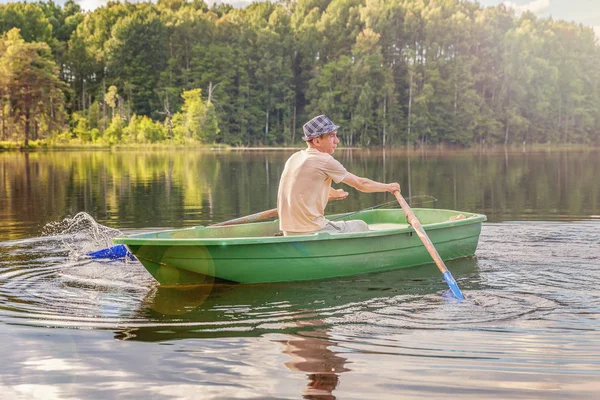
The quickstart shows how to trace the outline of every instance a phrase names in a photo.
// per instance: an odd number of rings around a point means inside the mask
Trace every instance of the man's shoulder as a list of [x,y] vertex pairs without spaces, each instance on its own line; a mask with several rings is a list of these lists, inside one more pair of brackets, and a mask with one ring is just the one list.
[[335,172],[345,172],[346,170],[342,163],[335,158],[331,154],[325,153],[320,153],[320,156],[315,156],[314,161],[314,165],[318,165],[318,168],[326,171]]
[[302,151],[304,152],[306,156],[311,157],[317,158],[323,160],[335,160],[337,161],[331,154],[323,152],[321,152],[315,149],[309,148]]
[[288,161],[296,160],[300,158],[304,158],[306,157],[305,150],[301,150],[299,151],[298,151],[289,156]]
[[344,169],[343,165],[329,153],[325,153],[311,148],[305,149],[295,153],[289,158],[288,162],[292,165],[310,166],[313,168],[328,170],[339,170]]

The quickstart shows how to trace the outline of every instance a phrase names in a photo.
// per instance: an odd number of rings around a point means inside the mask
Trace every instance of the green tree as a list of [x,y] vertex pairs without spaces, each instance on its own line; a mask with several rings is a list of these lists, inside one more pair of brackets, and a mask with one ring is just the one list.
[[17,2],[0,5],[0,33],[4,33],[16,28],[20,30],[21,37],[27,42],[44,42],[48,43],[51,41],[53,32],[52,25],[45,14],[42,6],[33,3]]
[[148,116],[137,116],[133,115],[130,120],[128,126],[124,128],[123,135],[124,142],[153,143],[158,142],[165,139],[166,135],[166,129],[162,124],[152,121]]
[[105,95],[105,101],[107,105],[111,108],[111,118],[115,118],[115,109],[117,105],[118,99],[118,90],[116,86],[112,85],[111,85]]
[[19,29],[15,28],[3,35],[0,57],[0,85],[4,103],[8,105],[9,113],[18,126],[19,137],[23,139],[25,147],[31,138],[36,139],[64,128],[65,114],[64,108],[65,102],[63,91],[67,86],[58,78],[58,68],[52,57],[49,46],[44,43],[26,43],[20,35]]
[[[475,2],[451,0],[303,0],[278,2],[262,1],[241,9],[217,3],[210,7],[202,0],[160,0],[155,3],[111,2],[85,14],[73,0],[61,4],[43,0],[35,4],[22,2],[0,5],[0,32],[19,27],[23,43],[48,45],[42,58],[60,69],[50,74],[71,87],[54,82],[63,92],[62,99],[40,105],[36,101],[28,101],[31,119],[17,102],[26,98],[7,71],[0,79],[0,138],[12,140],[42,136],[57,135],[66,113],[71,116],[70,134],[92,140],[150,142],[167,138],[244,145],[297,143],[302,122],[318,113],[326,113],[343,127],[339,135],[345,145],[425,145],[429,144],[474,145],[531,143],[600,144],[600,47],[592,29],[569,22],[536,18],[531,12],[517,16],[508,6],[484,7]],[[206,98],[185,105],[183,93],[200,87]],[[119,92],[107,104],[104,97],[113,86]],[[155,121],[169,133],[163,135],[149,125]],[[6,60],[8,42],[3,41],[0,56]],[[53,117],[43,118],[44,107],[52,109]],[[22,63],[38,69],[39,65],[27,59]],[[152,134],[139,134],[144,124]],[[190,116],[203,114],[202,124]],[[113,122],[117,115],[127,121]]]
[[86,117],[78,113],[74,113],[71,117],[72,124],[74,125],[73,131],[73,135],[77,138],[83,142],[91,142],[92,140],[91,130],[88,121]]
[[174,129],[179,139],[189,139],[207,143],[214,142],[219,132],[218,124],[212,104],[205,102],[202,98],[202,89],[192,89],[183,93],[182,95],[184,102],[181,112],[173,118]]
[[113,145],[122,142],[123,137],[124,133],[125,123],[121,117],[117,115],[113,117],[109,125],[104,133],[103,138],[108,144]]
[[[119,19],[127,15],[134,6],[130,4],[124,4],[110,1],[105,7],[101,7],[85,15],[72,34],[68,43],[68,48],[65,58],[66,68],[69,72],[67,77],[72,89],[71,108],[75,110],[85,110],[95,101],[102,101],[106,88],[106,74],[107,54],[106,45],[111,37],[112,28]],[[103,118],[106,110],[102,108]]]
[[[155,90],[159,80],[161,71],[165,68],[168,55],[166,43],[167,31],[165,26],[154,6],[147,4],[140,4],[128,15],[119,19],[115,24],[111,32],[111,38],[108,42],[106,50],[108,77],[119,86],[131,105],[131,111],[139,115],[157,116],[158,111],[162,110],[161,103]],[[128,93],[123,92],[126,85],[129,89]]]

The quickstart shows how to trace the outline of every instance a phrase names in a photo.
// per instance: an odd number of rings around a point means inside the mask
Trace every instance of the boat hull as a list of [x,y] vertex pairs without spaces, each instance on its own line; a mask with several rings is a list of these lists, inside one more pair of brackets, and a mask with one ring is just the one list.
[[[261,235],[276,230],[277,221],[251,224],[236,231],[234,227],[222,228],[230,231],[219,232],[207,231],[212,228],[197,228],[140,235],[116,239],[115,243],[124,243],[160,284],[183,284],[204,283],[214,278],[243,283],[298,281],[348,276],[432,263],[431,257],[414,231],[406,222],[400,210],[373,210],[352,218],[365,220],[370,226],[387,228],[365,233],[339,234],[326,233],[291,237],[261,236],[242,236],[250,232]],[[466,218],[456,221],[437,221],[423,225],[442,259],[448,260],[475,255],[484,215],[468,214]],[[446,210],[430,210],[436,214],[443,214],[439,219],[454,215],[459,212]],[[420,219],[427,214],[426,209],[414,209]],[[226,238],[218,236],[226,234],[239,236]]]

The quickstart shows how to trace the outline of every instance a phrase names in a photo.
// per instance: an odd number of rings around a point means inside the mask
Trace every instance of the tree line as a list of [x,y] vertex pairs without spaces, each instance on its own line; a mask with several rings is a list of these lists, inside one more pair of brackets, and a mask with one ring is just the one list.
[[479,145],[535,143],[551,144],[600,144],[600,47],[592,29],[572,23],[538,18],[529,12],[519,16],[503,5],[485,8],[476,3],[460,0],[304,0],[255,3],[241,10],[222,4],[210,6],[201,0],[160,0],[156,3],[112,3],[87,13],[71,0],[60,6],[52,2],[0,4],[0,141],[45,140],[51,142],[116,144],[121,143],[221,143],[234,146],[287,145],[301,143],[302,124],[314,115],[325,113],[341,126],[339,137],[344,145]]

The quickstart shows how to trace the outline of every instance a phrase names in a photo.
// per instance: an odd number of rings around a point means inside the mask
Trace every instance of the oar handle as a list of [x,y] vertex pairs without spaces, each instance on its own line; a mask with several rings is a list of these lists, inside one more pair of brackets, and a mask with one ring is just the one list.
[[442,259],[417,218],[412,210],[399,191],[393,193],[405,214],[408,222],[413,228],[431,256],[454,295],[459,299],[463,300],[464,298],[456,282]]
[[408,223],[412,226],[432,257],[440,272],[444,273],[448,270],[444,262],[439,255],[433,244],[424,230],[421,224],[408,204],[400,193],[401,192],[394,192],[394,194],[399,203],[407,218]]

